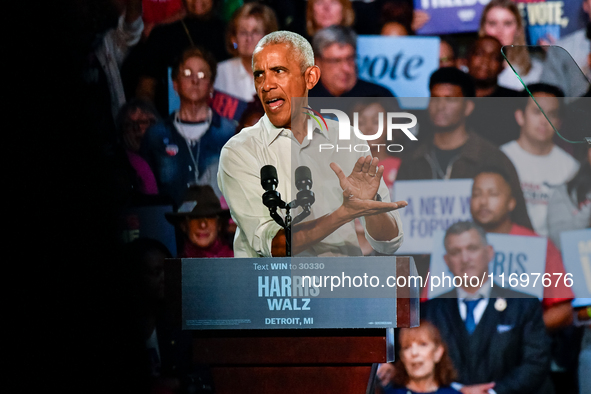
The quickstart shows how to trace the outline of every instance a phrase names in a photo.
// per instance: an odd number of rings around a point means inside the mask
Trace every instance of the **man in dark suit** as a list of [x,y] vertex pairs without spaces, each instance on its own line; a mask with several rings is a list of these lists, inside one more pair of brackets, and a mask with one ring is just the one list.
[[[494,256],[494,249],[487,243],[485,230],[471,222],[458,222],[448,228],[444,240],[446,252],[444,258],[452,274],[463,278],[467,275],[461,286],[421,305],[422,317],[436,325],[447,343],[450,355],[458,372],[458,383],[462,385],[460,391],[465,394],[472,393],[494,393],[498,394],[513,393],[553,393],[549,379],[550,365],[550,342],[542,317],[542,308],[539,300],[501,286],[488,279],[488,264]],[[484,278],[485,282],[476,287],[470,287],[477,282],[470,277]]]

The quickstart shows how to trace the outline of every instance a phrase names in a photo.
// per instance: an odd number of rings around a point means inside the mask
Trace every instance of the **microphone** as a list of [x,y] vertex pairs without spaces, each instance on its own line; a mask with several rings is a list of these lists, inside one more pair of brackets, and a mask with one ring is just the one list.
[[272,165],[264,165],[260,170],[261,184],[264,190],[268,191],[275,190],[278,184],[277,173],[276,168]]
[[[271,218],[285,230],[286,250],[286,255],[291,257],[291,217],[289,213],[290,206],[281,199],[280,193],[276,189],[278,185],[277,169],[272,165],[265,165],[260,169],[261,185],[265,191],[262,197],[263,204],[268,208]],[[277,213],[277,208],[286,208],[287,212],[285,220]]]
[[296,169],[295,174],[295,185],[299,192],[297,194],[296,199],[298,206],[302,206],[311,205],[315,202],[315,198],[314,194],[311,190],[313,184],[312,180],[312,176],[309,167],[305,166],[301,166]]
[[311,214],[311,206],[315,201],[315,196],[311,189],[313,184],[310,168],[306,166],[299,166],[295,172],[295,184],[298,191],[296,198],[289,206],[293,208],[300,206],[304,209],[298,216],[294,218],[292,224],[298,223]]
[[263,202],[269,209],[284,208],[285,204],[281,199],[281,195],[276,190],[278,184],[277,173],[276,168],[272,165],[266,165],[261,168],[260,173],[261,181],[261,185],[265,191],[263,195]]
[[296,187],[300,190],[305,189],[303,188],[311,189],[312,184],[311,173],[309,167],[305,166],[299,166],[295,171],[295,179]]

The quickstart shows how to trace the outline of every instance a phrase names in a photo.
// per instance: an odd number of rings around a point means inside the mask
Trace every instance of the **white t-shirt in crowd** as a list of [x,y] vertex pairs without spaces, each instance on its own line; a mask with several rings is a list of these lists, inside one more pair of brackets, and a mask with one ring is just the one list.
[[253,98],[256,93],[254,82],[253,75],[245,69],[239,57],[237,57],[218,63],[216,79],[214,85],[214,89],[232,96],[249,103]]
[[501,150],[507,155],[512,162],[517,172],[526,203],[528,214],[535,232],[544,237],[548,236],[547,217],[549,199],[555,188],[571,180],[578,170],[580,165],[575,159],[558,146],[554,146],[548,155],[535,155],[528,152],[521,147],[515,140],[501,146]]
[[[502,87],[518,91],[523,91],[525,88],[511,67],[508,64],[498,77],[498,85]],[[539,60],[535,58],[531,58],[531,68],[527,75],[523,75],[518,67],[514,66],[525,84],[528,85],[539,82],[543,69],[543,63]]]

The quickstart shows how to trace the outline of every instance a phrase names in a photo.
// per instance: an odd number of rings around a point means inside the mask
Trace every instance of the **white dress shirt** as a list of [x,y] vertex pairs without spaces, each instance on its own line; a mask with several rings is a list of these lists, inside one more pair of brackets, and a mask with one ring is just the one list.
[[475,293],[471,294],[467,292],[462,288],[457,288],[458,303],[459,311],[461,317],[464,322],[467,316],[467,307],[463,300],[467,299],[470,300],[474,300],[480,298],[482,299],[473,310],[475,324],[477,325],[481,319],[488,304],[490,296],[491,286],[491,282],[489,278]]
[[[337,145],[338,123],[327,119],[329,132],[315,129],[312,140],[306,139],[300,144],[289,129],[275,127],[265,114],[254,126],[244,129],[226,143],[221,152],[218,176],[218,184],[227,202],[234,220],[238,226],[234,241],[234,257],[271,257],[271,242],[281,227],[270,217],[268,209],[262,204],[262,195],[264,191],[260,183],[260,168],[266,165],[276,166],[278,177],[278,191],[284,201],[292,201],[297,193],[294,178],[295,169],[304,164],[310,168],[313,182],[312,190],[316,199],[310,214],[304,221],[313,220],[336,210],[343,202],[342,190],[339,184],[338,178],[329,165],[332,161],[338,163],[346,175],[350,174],[357,160],[371,153],[343,150],[319,151],[320,144],[328,144]],[[297,256],[362,256],[357,238],[353,221],[344,225],[315,245]],[[388,212],[396,221],[400,234],[389,241],[376,241],[365,231],[366,238],[376,251],[387,254],[392,254],[400,247],[403,237],[401,221],[397,211]],[[378,191],[383,201],[390,201],[389,191],[382,178]],[[352,132],[352,139],[345,144],[341,141],[340,145],[367,145],[365,141],[358,139]],[[292,217],[296,217],[300,209],[292,210]],[[362,217],[362,222],[365,228],[365,222]]]

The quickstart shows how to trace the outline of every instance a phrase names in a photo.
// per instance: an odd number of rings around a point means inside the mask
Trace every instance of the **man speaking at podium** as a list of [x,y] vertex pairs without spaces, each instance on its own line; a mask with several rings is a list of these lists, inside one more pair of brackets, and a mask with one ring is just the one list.
[[[285,233],[281,226],[272,219],[268,208],[263,205],[260,169],[267,164],[277,168],[278,185],[277,190],[286,201],[291,201],[295,163],[302,163],[306,157],[314,179],[316,201],[307,220],[295,225],[292,230],[291,248],[292,256],[362,256],[352,220],[360,217],[365,229],[366,237],[376,251],[386,254],[393,254],[401,246],[403,235],[400,219],[396,209],[406,206],[406,202],[390,202],[388,190],[382,178],[383,166],[377,166],[377,159],[353,151],[317,153],[320,143],[337,145],[338,125],[336,121],[327,120],[328,130],[314,129],[314,138],[307,138],[306,118],[301,107],[307,106],[308,91],[319,81],[321,71],[314,63],[314,54],[307,40],[293,32],[279,31],[263,37],[254,50],[252,66],[256,91],[266,113],[254,126],[246,128],[229,140],[222,150],[218,174],[218,183],[238,227],[234,241],[234,257],[260,257],[285,256]],[[349,143],[367,144],[353,134]]]

